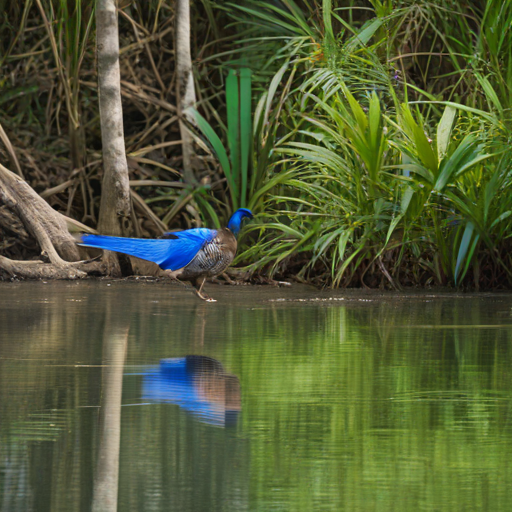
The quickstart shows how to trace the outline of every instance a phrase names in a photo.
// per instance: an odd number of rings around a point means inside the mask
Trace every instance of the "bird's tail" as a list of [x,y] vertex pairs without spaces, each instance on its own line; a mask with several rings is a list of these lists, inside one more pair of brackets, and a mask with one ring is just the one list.
[[123,253],[160,264],[166,259],[169,249],[169,240],[161,239],[143,239],[115,237],[100,235],[91,235],[83,234],[78,242],[81,246],[97,248],[112,251]]
[[115,237],[100,235],[93,235],[83,234],[78,242],[79,245],[113,251],[123,253],[156,263],[163,269],[173,270],[177,270],[186,266],[196,255],[204,243],[208,234],[212,236],[209,230],[196,229],[182,232],[180,237],[174,236],[170,238],[160,239],[142,239]]

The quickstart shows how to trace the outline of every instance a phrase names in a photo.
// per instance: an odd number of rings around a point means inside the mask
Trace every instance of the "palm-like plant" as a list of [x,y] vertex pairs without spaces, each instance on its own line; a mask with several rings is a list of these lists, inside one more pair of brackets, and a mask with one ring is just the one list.
[[[314,267],[317,274],[323,268],[330,274],[333,285],[353,283],[355,278],[363,280],[369,269],[378,269],[396,286],[404,263],[415,268],[416,276],[406,277],[408,282],[462,283],[470,267],[478,285],[478,255],[488,254],[487,261],[510,278],[502,251],[510,219],[510,204],[501,197],[510,183],[510,167],[502,154],[509,136],[506,120],[508,87],[499,68],[507,58],[509,27],[502,24],[496,1],[490,0],[478,19],[502,27],[500,38],[481,30],[478,40],[463,35],[472,30],[466,14],[455,13],[461,37],[445,37],[439,27],[445,27],[448,7],[439,2],[425,7],[405,3],[393,11],[388,2],[373,2],[376,16],[358,29],[348,23],[328,0],[322,3],[323,17],[304,12],[300,16],[294,3],[286,3],[288,11],[262,2],[255,24],[273,33],[289,34],[288,46],[295,49],[294,64],[297,72],[276,119],[278,137],[271,154],[283,156],[269,167],[267,174],[283,178],[264,202],[269,217],[258,243],[243,255],[257,259],[252,268],[267,266],[274,273],[297,261],[303,274]],[[443,45],[457,81],[447,87],[445,97],[402,82],[408,70],[397,74],[393,54],[400,45],[401,25],[413,16],[425,18],[432,29],[431,45]],[[474,90],[464,103],[455,101],[467,82]],[[416,102],[400,104],[410,91]],[[494,54],[487,69],[483,64],[486,54]],[[418,46],[428,41],[418,35]],[[424,57],[435,58],[433,48]],[[427,277],[418,275],[418,268],[427,273]],[[420,63],[423,56],[411,54]],[[468,59],[477,52],[477,60]],[[501,13],[508,16],[508,7]],[[300,37],[303,45],[297,50]]]

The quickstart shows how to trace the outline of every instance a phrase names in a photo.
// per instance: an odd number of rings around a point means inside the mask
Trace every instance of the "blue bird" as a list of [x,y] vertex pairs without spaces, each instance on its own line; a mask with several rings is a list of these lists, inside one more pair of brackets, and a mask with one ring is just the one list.
[[156,263],[173,278],[191,282],[195,289],[196,294],[202,299],[211,302],[216,302],[202,291],[206,278],[217,276],[226,270],[235,257],[237,248],[237,238],[244,217],[253,218],[252,212],[245,208],[240,208],[231,217],[226,228],[220,229],[196,228],[182,231],[167,233],[160,239],[142,239],[115,237],[100,235],[81,235],[81,241],[79,245],[123,253]]
[[221,427],[235,425],[241,410],[241,395],[240,382],[237,376],[227,373],[220,361],[204,356],[188,355],[180,358],[162,359],[158,367],[153,367],[143,373],[142,386],[142,400],[158,403],[176,404],[202,422]]

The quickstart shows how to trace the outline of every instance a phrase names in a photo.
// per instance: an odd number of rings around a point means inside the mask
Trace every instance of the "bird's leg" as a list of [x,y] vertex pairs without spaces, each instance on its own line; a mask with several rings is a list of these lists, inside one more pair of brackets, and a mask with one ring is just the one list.
[[[190,279],[191,284],[192,282],[193,287],[192,289],[197,296],[203,300],[210,302],[216,302],[216,300],[211,298],[207,294],[202,292],[202,290],[206,277],[199,277],[194,279]],[[184,287],[189,290],[191,289],[190,285],[189,285],[182,281],[171,271],[166,271],[166,274],[172,279],[177,282]]]
[[199,277],[198,279],[197,277],[193,283],[196,293],[197,294],[199,298],[208,302],[216,302],[216,300],[210,297],[205,293],[202,292],[202,290],[206,277]]
[[171,271],[165,271],[168,277],[172,279],[175,282],[189,291],[194,291],[192,292],[197,293],[197,290],[192,287],[188,284],[183,281],[182,281]]
[[167,276],[175,282],[179,283],[180,285],[185,287],[186,288],[188,289],[191,288],[182,281],[178,279],[174,273],[174,272],[167,270],[166,269],[165,273]]

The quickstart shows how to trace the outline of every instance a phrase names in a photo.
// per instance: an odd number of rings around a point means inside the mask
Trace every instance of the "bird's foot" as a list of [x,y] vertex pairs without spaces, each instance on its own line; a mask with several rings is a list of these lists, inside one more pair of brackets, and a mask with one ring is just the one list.
[[206,294],[197,290],[195,290],[197,296],[203,300],[207,302],[217,302],[216,299],[214,299],[210,297]]

